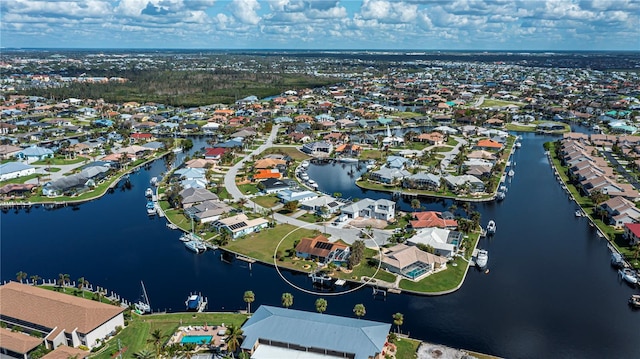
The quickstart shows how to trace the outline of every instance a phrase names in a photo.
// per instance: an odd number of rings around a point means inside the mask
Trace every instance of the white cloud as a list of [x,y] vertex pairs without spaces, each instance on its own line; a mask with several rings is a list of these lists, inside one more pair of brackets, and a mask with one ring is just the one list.
[[405,23],[415,21],[418,7],[414,4],[410,4],[403,2],[392,2],[384,0],[364,0],[361,7],[360,14],[364,19],[374,19],[384,23]]
[[257,0],[233,0],[229,5],[231,13],[236,19],[245,24],[255,25],[259,23],[261,18],[256,12],[260,9],[260,5]]

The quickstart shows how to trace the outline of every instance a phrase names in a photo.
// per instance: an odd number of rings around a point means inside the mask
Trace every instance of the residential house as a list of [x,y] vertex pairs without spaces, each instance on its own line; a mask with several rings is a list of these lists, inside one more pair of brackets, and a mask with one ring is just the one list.
[[636,207],[635,203],[620,196],[616,196],[602,203],[597,207],[607,213],[609,223],[616,227],[622,227],[628,223],[635,223],[640,222],[640,208]]
[[404,157],[391,155],[387,157],[385,167],[396,169],[400,169],[412,167],[413,163],[411,160]]
[[362,151],[362,147],[354,144],[349,143],[347,144],[343,144],[336,147],[335,150],[336,154],[339,154],[343,156],[356,157],[358,157]]
[[205,148],[205,151],[204,158],[208,160],[214,160],[219,161],[227,150],[226,148],[217,147],[215,148]]
[[339,266],[346,264],[351,249],[346,244],[330,242],[327,238],[322,235],[319,235],[314,238],[302,238],[295,248],[297,257],[314,260],[323,264],[334,263]]
[[458,232],[436,227],[432,227],[430,228],[423,228],[418,230],[415,235],[407,239],[407,243],[412,245],[423,244],[434,248],[434,254],[442,256],[450,259],[457,251],[462,241],[462,234]]
[[441,176],[430,173],[424,172],[418,172],[418,173],[408,176],[404,178],[402,186],[405,188],[417,189],[436,190],[440,187]]
[[422,142],[426,142],[431,145],[441,145],[445,143],[445,137],[442,133],[438,132],[434,132],[430,133],[423,133],[416,137],[415,140]]
[[[263,189],[262,191],[266,194],[276,193],[283,190],[290,189],[295,185],[295,181],[287,180],[282,180],[278,179],[282,176],[275,178],[268,178],[258,183],[260,188],[261,186]],[[276,170],[264,170],[267,171],[275,171],[279,174]]]
[[50,182],[45,183],[42,190],[43,195],[48,196],[58,196],[64,194],[75,194],[83,192],[95,186],[97,182],[107,176],[107,175],[112,168],[106,165],[100,165],[83,169],[80,173],[65,176]]
[[444,177],[446,184],[451,188],[455,190],[461,190],[465,188],[472,193],[483,192],[485,189],[484,183],[476,177],[472,175],[468,175],[454,176],[450,175]]
[[504,146],[500,143],[495,140],[491,139],[482,139],[477,142],[477,144],[472,148],[479,150],[491,150],[496,151],[501,150]]
[[244,337],[240,348],[254,358],[324,358],[383,359],[383,353],[391,325],[362,319],[349,318],[330,315],[262,305],[251,316],[241,327]]
[[0,165],[0,181],[22,177],[30,175],[35,174],[35,167],[30,165],[19,162],[8,162]]
[[415,229],[435,227],[453,230],[457,228],[458,224],[453,215],[449,212],[424,211],[422,212],[413,212],[412,217],[413,219],[409,221],[410,226]]
[[287,162],[287,161],[282,159],[268,158],[264,158],[259,160],[258,160],[254,163],[253,167],[256,169],[271,169],[275,168],[279,166],[286,166]]
[[17,158],[26,162],[29,163],[46,160],[48,158],[53,158],[54,154],[52,150],[34,145],[24,149],[18,152],[16,155]]
[[278,179],[282,178],[282,175],[278,169],[263,169],[261,170],[257,170],[252,176],[253,180],[270,179]]
[[268,227],[268,220],[263,218],[249,219],[246,214],[242,213],[237,215],[217,220],[212,223],[212,226],[219,231],[228,231],[234,240],[240,237],[251,233],[258,232],[262,229]]
[[14,158],[22,149],[23,148],[11,145],[0,145],[0,159],[7,159]]
[[218,196],[206,189],[194,187],[186,188],[179,192],[179,195],[181,199],[181,204],[184,209],[203,203],[207,201],[218,200]]
[[0,321],[6,326],[20,328],[20,331],[38,333],[42,337],[47,348],[54,349],[61,345],[76,347],[83,345],[89,348],[95,347],[112,335],[118,327],[124,327],[123,307],[111,305],[30,285],[14,282],[10,282],[0,287]]
[[300,208],[304,210],[310,211],[318,214],[324,217],[328,217],[338,212],[345,204],[328,195],[324,195],[314,198],[310,198],[307,200],[300,202]]
[[366,218],[379,219],[389,221],[393,221],[395,217],[395,202],[389,200],[383,199],[374,200],[366,198],[356,202],[342,207],[341,212],[346,215],[348,219]]
[[635,246],[639,244],[640,242],[640,223],[625,223],[624,226],[624,237],[629,241],[629,245],[631,246]]
[[398,244],[385,250],[383,254],[379,254],[375,257],[380,263],[382,268],[390,272],[399,274],[411,280],[417,281],[430,274],[440,270],[446,269],[447,258],[420,250],[417,246],[410,246],[403,244]]
[[313,156],[320,157],[325,157],[329,155],[333,150],[333,145],[329,142],[321,141],[306,143],[302,146],[302,152],[306,153]]
[[294,201],[298,201],[300,203],[308,201],[313,199],[318,198],[318,193],[312,191],[306,190],[301,190],[285,189],[277,192],[277,196],[282,203],[286,203]]
[[369,180],[382,183],[388,184],[392,184],[398,181],[403,181],[407,177],[412,174],[408,171],[403,169],[383,167],[378,170],[370,172],[369,175]]
[[222,216],[233,211],[233,207],[230,206],[223,202],[219,200],[207,200],[200,203],[192,206],[185,209],[184,212],[189,216],[195,220],[201,223],[207,223],[219,220]]

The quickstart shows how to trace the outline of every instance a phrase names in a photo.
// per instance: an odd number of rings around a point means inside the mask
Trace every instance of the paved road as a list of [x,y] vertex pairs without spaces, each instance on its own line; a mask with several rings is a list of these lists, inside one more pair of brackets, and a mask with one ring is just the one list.
[[612,155],[610,151],[600,151],[619,174],[623,176],[635,189],[640,191],[640,184],[636,178],[630,173],[627,170],[623,165],[619,163],[618,159]]

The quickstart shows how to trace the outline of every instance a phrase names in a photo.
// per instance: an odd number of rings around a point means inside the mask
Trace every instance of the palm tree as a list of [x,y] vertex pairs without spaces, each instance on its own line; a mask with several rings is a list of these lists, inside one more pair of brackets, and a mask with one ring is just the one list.
[[37,285],[37,282],[42,278],[38,275],[31,275],[30,278],[33,285]]
[[16,273],[16,279],[21,283],[23,283],[23,280],[27,278],[28,276],[26,272],[20,271]]
[[321,314],[325,312],[327,308],[327,301],[323,298],[318,298],[315,303],[316,310]]
[[249,314],[251,313],[250,308],[251,303],[255,301],[255,294],[251,291],[245,291],[243,299],[247,304],[247,311]]
[[282,296],[281,300],[282,304],[283,307],[288,308],[292,306],[294,297],[293,296],[291,293],[283,293]]
[[155,359],[156,357],[153,352],[152,352],[147,349],[143,349],[139,351],[134,353],[133,356],[136,359]]
[[420,208],[421,206],[420,200],[418,199],[413,199],[410,204],[412,209],[416,210]]
[[161,353],[163,344],[166,337],[167,336],[163,335],[159,328],[154,330],[154,331],[150,333],[150,337],[151,338],[147,339],[147,343],[151,343],[154,347],[155,349],[155,353],[156,357],[159,357]]
[[58,286],[61,287],[62,287],[70,281],[70,275],[68,274],[59,273],[59,277],[57,281]]
[[398,333],[400,333],[400,327],[403,323],[404,318],[402,313],[398,312],[392,315],[394,321],[393,321],[394,323],[397,327]]
[[360,319],[362,317],[366,314],[366,309],[364,305],[362,304],[356,304],[353,309],[354,314]]
[[243,331],[238,327],[234,325],[230,325],[227,329],[225,333],[226,337],[225,341],[227,344],[228,349],[232,354],[239,348],[242,339]]
[[82,295],[84,299],[84,288],[89,286],[89,282],[83,277],[82,277],[77,280],[77,286],[80,291],[82,291]]

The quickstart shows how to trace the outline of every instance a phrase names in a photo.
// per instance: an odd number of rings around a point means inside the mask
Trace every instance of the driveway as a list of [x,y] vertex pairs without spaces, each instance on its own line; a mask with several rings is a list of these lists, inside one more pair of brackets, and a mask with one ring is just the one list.
[[624,177],[636,190],[640,190],[640,184],[636,178],[630,173],[627,170],[623,165],[619,163],[618,159],[612,155],[610,151],[601,151],[601,152],[618,173]]

